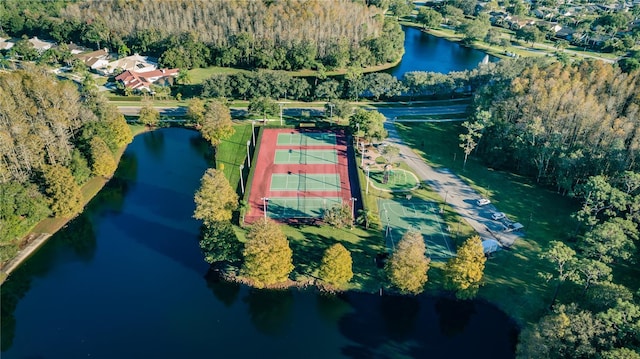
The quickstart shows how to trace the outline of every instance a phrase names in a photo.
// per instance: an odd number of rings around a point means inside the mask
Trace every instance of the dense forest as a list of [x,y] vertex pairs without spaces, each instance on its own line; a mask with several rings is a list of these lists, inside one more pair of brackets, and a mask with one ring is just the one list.
[[317,69],[375,65],[398,60],[403,52],[404,33],[395,19],[386,17],[379,8],[348,0],[334,1],[303,0],[289,1],[199,1],[194,0],[164,1],[139,0],[129,1],[54,1],[46,5],[10,0],[0,5],[0,28],[9,35],[18,37],[24,34],[50,38],[60,43],[77,42],[96,48],[106,47],[122,56],[134,52],[158,57],[162,66],[185,68],[202,67],[210,65],[292,70],[307,68]]
[[113,154],[117,149],[130,142],[132,138],[131,132],[122,115],[100,95],[91,88],[80,92],[74,83],[57,81],[43,70],[35,67],[0,75],[0,262],[7,260],[15,253],[19,239],[36,223],[47,216],[66,217],[73,216],[81,210],[83,202],[80,186],[87,182],[91,176],[110,176],[116,166]]
[[617,67],[597,61],[585,61],[574,64],[564,64],[556,62],[551,64],[537,63],[513,77],[496,78],[475,94],[476,114],[487,110],[491,116],[483,120],[484,134],[478,148],[491,166],[508,169],[535,177],[541,183],[556,186],[559,192],[568,193],[590,176],[599,174],[612,175],[628,170],[637,170],[640,145],[640,72],[624,73]]
[[474,99],[474,110],[465,126],[467,136],[475,138],[475,151],[487,165],[526,175],[562,193],[575,197],[582,207],[573,214],[577,222],[577,228],[566,228],[572,240],[564,242],[552,239],[541,255],[551,266],[540,273],[555,289],[549,312],[536,323],[524,329],[519,340],[517,358],[640,358],[637,349],[640,345],[640,305],[634,267],[638,260],[640,181],[638,170],[640,83],[640,72],[623,73],[618,67],[596,61],[585,61],[567,64],[542,59],[514,60],[510,66],[500,66],[492,73],[491,80],[479,87]]

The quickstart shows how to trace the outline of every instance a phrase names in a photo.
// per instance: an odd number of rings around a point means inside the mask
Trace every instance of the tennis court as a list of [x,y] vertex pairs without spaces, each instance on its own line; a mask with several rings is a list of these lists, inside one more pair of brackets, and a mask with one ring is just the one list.
[[283,150],[279,149],[275,151],[275,156],[274,163],[277,164],[337,164],[338,160],[337,153],[335,149],[320,150],[292,149]]
[[267,215],[271,218],[281,219],[282,218],[318,218],[322,217],[323,212],[326,208],[330,208],[337,204],[342,204],[342,199],[338,197],[270,197],[266,203],[267,205]]
[[380,216],[384,229],[387,247],[393,251],[397,243],[407,230],[414,229],[422,233],[426,243],[427,249],[427,253],[432,260],[444,260],[454,256],[454,252],[455,248],[451,242],[449,237],[445,230],[445,225],[439,213],[439,208],[437,203],[414,199],[405,201],[391,200],[379,200]]
[[326,174],[301,174],[292,173],[288,174],[272,174],[270,189],[272,191],[335,191],[337,192],[341,190],[340,183],[340,177],[338,173]]
[[297,132],[295,133],[282,133],[278,134],[277,141],[277,146],[285,146],[289,145],[296,146],[336,146],[336,137],[334,133],[317,133],[319,132],[303,133]]

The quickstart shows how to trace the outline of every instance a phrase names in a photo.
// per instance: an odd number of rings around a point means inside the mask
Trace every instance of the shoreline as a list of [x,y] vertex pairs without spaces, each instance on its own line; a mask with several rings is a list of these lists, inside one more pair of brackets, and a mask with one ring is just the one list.
[[[83,198],[84,203],[81,211],[72,216],[67,218],[53,217],[48,217],[35,224],[31,230],[23,237],[19,241],[18,246],[24,248],[20,248],[14,257],[4,263],[0,267],[0,285],[2,285],[17,268],[29,258],[39,249],[57,232],[63,228],[71,221],[81,214],[89,203],[104,187],[112,178],[113,174],[109,177],[94,177],[82,186],[81,191],[91,185],[96,185],[95,189],[88,198]],[[37,231],[38,228],[44,225],[45,222],[51,225],[54,230],[50,233]],[[116,161],[119,166],[120,160],[128,145],[119,149],[115,156]],[[137,135],[154,130],[146,126],[137,132],[132,129],[132,134],[135,139]],[[94,182],[98,181],[97,186]]]

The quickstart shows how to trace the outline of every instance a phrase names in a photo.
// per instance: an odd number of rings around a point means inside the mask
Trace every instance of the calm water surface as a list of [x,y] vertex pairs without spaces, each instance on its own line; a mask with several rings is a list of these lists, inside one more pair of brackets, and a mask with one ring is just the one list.
[[[412,27],[403,27],[405,34],[405,53],[399,65],[386,71],[400,79],[406,72],[419,71],[425,71],[447,73],[454,71],[461,71],[475,68],[485,57],[487,54],[481,51],[461,46],[457,43],[433,36]],[[497,61],[498,58],[490,57],[490,61]]]
[[321,296],[311,291],[261,291],[205,279],[208,267],[203,261],[197,242],[199,223],[191,218],[194,192],[211,156],[207,146],[196,132],[182,129],[163,129],[137,136],[125,153],[116,177],[91,203],[85,213],[56,235],[2,286],[2,358],[197,358],[201,357],[234,358],[383,358],[411,357],[448,358],[513,358],[517,329],[502,312],[487,304],[430,297],[405,298],[352,293],[339,297]]

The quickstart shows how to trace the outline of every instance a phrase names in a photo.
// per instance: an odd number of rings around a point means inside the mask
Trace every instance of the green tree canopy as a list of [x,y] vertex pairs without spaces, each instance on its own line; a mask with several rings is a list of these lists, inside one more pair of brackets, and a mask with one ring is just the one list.
[[152,102],[147,99],[145,99],[142,104],[139,114],[139,121],[143,124],[150,126],[155,126],[158,124],[160,117],[159,111],[154,108]]
[[426,247],[422,233],[415,231],[407,231],[397,244],[395,250],[386,265],[385,269],[390,282],[403,293],[418,294],[424,290],[424,286],[428,278],[427,273],[430,261],[426,254]]
[[318,275],[322,281],[336,288],[344,288],[353,277],[352,262],[352,258],[350,253],[341,243],[336,243],[326,250],[323,256]]
[[209,100],[205,106],[205,111],[202,118],[200,131],[201,131],[203,137],[214,146],[219,145],[220,141],[231,137],[235,131],[233,125],[231,118],[230,109],[225,105],[219,101],[215,100]]
[[204,226],[200,243],[200,247],[203,252],[205,261],[210,264],[223,261],[234,262],[240,260],[242,251],[242,244],[238,239],[236,235],[232,224],[228,221],[216,221]]
[[113,155],[105,142],[99,137],[94,137],[90,143],[90,149],[91,169],[93,174],[97,176],[110,177],[116,169],[117,165]]
[[83,204],[83,200],[80,188],[75,181],[69,169],[59,165],[54,166],[45,166],[43,169],[43,176],[45,193],[49,199],[50,207],[53,214],[58,217],[70,217],[81,211]]
[[233,211],[237,208],[238,202],[238,195],[231,187],[223,172],[215,169],[208,169],[205,173],[201,180],[201,185],[195,196],[196,207],[193,217],[202,220],[205,225],[210,225],[216,222],[231,220]]
[[443,16],[439,13],[431,8],[425,7],[421,7],[418,12],[416,20],[426,28],[430,29],[432,28],[436,28],[440,26],[443,20]]
[[353,223],[353,218],[352,211],[351,207],[347,204],[337,204],[333,206],[324,210],[323,213],[323,220],[326,224],[340,228],[347,227],[351,227]]
[[449,259],[445,267],[445,287],[450,290],[454,290],[457,297],[463,299],[474,298],[480,286],[483,277],[486,259],[481,240],[478,236],[474,236],[465,241],[457,250],[457,254],[454,258]]
[[288,240],[277,223],[268,219],[264,219],[253,224],[248,234],[243,253],[244,259],[240,274],[252,281],[253,285],[260,288],[266,286],[284,282],[287,280],[289,275],[294,268],[292,260],[292,250],[290,249]]
[[350,118],[350,127],[354,134],[358,132],[358,127],[363,137],[364,137],[370,142],[374,139],[379,140],[386,138],[388,134],[384,127],[385,116],[377,111],[369,111],[362,109],[358,109]]

